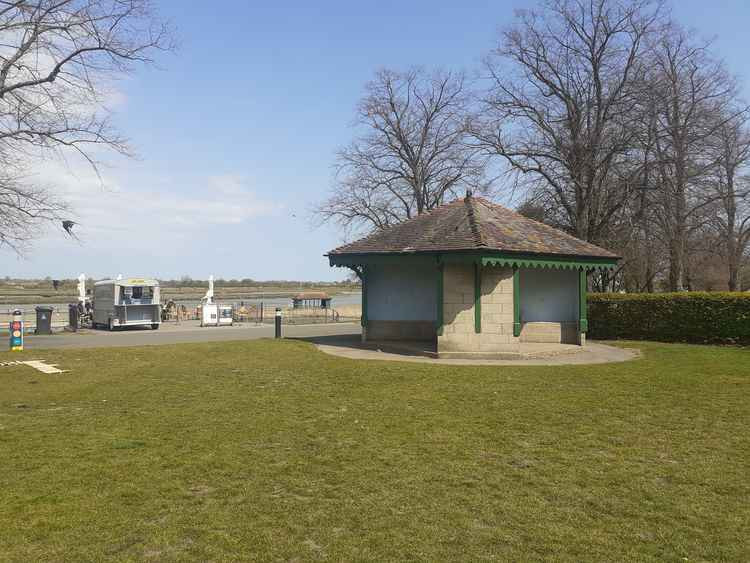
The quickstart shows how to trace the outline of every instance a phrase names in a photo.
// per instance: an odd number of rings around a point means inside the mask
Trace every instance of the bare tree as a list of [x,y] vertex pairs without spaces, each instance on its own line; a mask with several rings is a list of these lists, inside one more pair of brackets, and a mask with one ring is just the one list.
[[503,33],[499,45],[484,61],[491,87],[483,98],[483,105],[475,133],[481,146],[502,157],[513,172],[530,179],[538,201],[548,201],[547,207],[558,211],[560,222],[581,239],[602,242],[613,218],[629,202],[636,172],[627,157],[637,133],[637,122],[644,69],[641,58],[646,35],[660,23],[661,3],[648,0],[630,1],[606,0],[546,0],[538,11],[521,10],[515,25]]
[[698,42],[686,31],[673,24],[651,45],[648,82],[651,88],[652,123],[656,130],[654,147],[655,167],[657,178],[653,209],[661,232],[669,251],[669,290],[677,291],[685,288],[686,274],[685,267],[689,239],[710,220],[713,213],[711,207],[716,198],[707,193],[705,181],[718,162],[709,148],[714,134],[729,118],[729,108],[736,96],[736,83],[727,72],[722,62],[711,56],[708,44]]
[[21,252],[33,237],[34,227],[40,223],[55,220],[65,208],[64,204],[57,200],[45,189],[25,184],[22,180],[6,172],[0,174],[0,246],[6,246],[17,252]]
[[718,234],[727,268],[727,286],[730,291],[737,291],[740,287],[740,272],[743,260],[750,246],[750,131],[747,127],[749,116],[747,110],[739,111],[730,110],[735,117],[729,121],[723,122],[715,134],[715,149],[718,154],[715,178],[711,182],[711,186],[719,201],[712,223]]
[[336,164],[336,180],[331,196],[317,207],[316,214],[322,221],[333,221],[348,229],[380,229],[429,210],[443,203],[447,197],[455,196],[467,189],[487,191],[491,182],[485,180],[486,158],[467,143],[467,107],[469,97],[464,77],[461,73],[443,72],[428,73],[417,68],[404,73],[383,69],[365,86],[365,95],[357,107],[356,125],[363,131],[352,143],[339,152]]
[[18,249],[33,236],[40,223],[58,217],[65,204],[54,193],[54,187],[36,185],[24,173],[35,159],[62,155],[70,151],[83,157],[97,170],[94,147],[103,146],[129,155],[128,143],[111,126],[105,98],[110,84],[119,77],[134,70],[136,65],[151,62],[154,51],[171,47],[166,26],[155,19],[149,0],[19,0],[0,2],[0,163],[4,171],[0,184],[0,226],[5,227],[0,242]]
[[638,122],[632,125],[635,133],[632,142],[632,146],[627,156],[634,180],[633,188],[628,202],[620,211],[613,222],[607,242],[617,249],[623,257],[622,267],[622,276],[623,288],[629,291],[639,291],[653,292],[668,269],[666,242],[659,227],[654,201],[658,183],[658,176],[656,172],[656,143],[658,132],[654,101],[648,87],[644,85],[639,90],[638,108],[634,113]]

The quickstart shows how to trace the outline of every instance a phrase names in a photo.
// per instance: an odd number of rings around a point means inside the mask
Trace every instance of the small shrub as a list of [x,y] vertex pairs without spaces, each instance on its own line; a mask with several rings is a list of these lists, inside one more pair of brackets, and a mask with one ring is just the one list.
[[672,342],[750,344],[750,293],[708,292],[685,292],[679,293],[645,294],[589,294],[588,301],[589,337],[595,339],[627,339]]

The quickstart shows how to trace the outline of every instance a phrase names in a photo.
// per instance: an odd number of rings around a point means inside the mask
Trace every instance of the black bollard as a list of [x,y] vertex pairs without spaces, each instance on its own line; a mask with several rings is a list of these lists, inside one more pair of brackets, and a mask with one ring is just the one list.
[[282,317],[281,308],[277,307],[275,310],[275,338],[281,338],[281,329]]

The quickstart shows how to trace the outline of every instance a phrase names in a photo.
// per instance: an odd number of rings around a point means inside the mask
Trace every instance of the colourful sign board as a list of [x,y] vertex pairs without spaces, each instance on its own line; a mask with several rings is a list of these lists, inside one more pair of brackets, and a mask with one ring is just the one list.
[[10,343],[10,351],[23,351],[24,326],[23,317],[21,311],[13,311],[13,318],[9,325]]

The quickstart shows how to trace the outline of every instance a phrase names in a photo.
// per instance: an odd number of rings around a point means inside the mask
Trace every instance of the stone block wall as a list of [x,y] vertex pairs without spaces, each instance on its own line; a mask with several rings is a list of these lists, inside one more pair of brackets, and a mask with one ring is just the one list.
[[521,342],[548,343],[581,344],[578,329],[578,322],[566,321],[564,322],[528,322],[522,323],[520,339]]
[[438,336],[438,353],[462,352],[479,353],[489,353],[506,349],[511,344],[518,342],[518,338],[513,336],[513,273],[511,268],[491,267],[483,267],[481,279],[481,333],[475,332],[474,294],[474,264],[444,264],[443,279],[443,334]]

